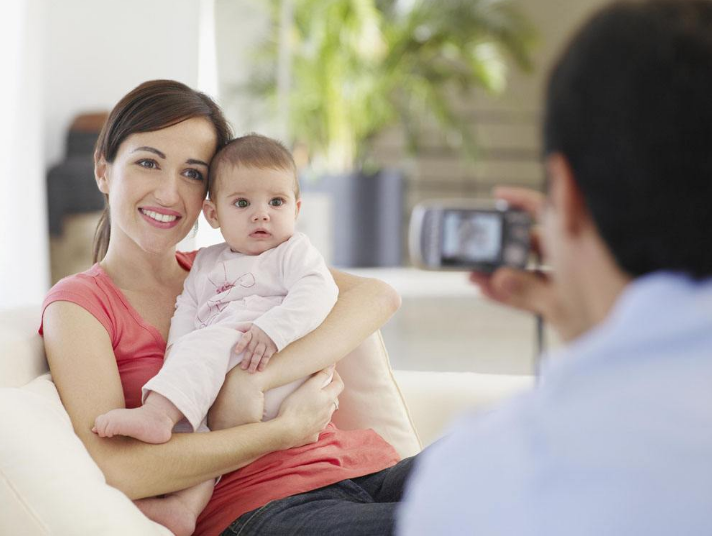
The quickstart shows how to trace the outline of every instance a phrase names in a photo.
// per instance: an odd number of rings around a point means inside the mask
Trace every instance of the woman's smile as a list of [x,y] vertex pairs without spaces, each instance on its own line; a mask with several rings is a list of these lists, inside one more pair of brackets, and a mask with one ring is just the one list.
[[152,225],[159,228],[166,229],[172,228],[176,226],[181,218],[180,214],[174,211],[165,209],[161,209],[154,207],[143,207],[138,209],[143,218]]

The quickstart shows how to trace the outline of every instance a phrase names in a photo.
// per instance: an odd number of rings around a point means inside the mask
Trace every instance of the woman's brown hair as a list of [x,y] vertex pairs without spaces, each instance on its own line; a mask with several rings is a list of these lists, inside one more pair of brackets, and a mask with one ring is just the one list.
[[[142,83],[122,98],[112,110],[99,135],[95,148],[95,162],[102,156],[108,164],[113,162],[123,141],[134,133],[156,131],[172,126],[192,118],[203,117],[211,121],[215,129],[218,150],[228,143],[232,136],[232,131],[221,110],[211,98],[179,82],[170,80],[154,80]],[[93,251],[93,262],[99,262],[105,255],[109,246],[110,230],[109,199],[105,194],[105,207],[98,223],[94,238]]]

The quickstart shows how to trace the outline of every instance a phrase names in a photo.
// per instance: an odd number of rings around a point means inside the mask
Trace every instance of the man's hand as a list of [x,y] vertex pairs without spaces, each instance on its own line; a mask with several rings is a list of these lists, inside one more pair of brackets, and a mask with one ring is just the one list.
[[[490,274],[476,272],[470,273],[470,281],[478,285],[483,295],[492,300],[508,306],[542,315],[545,320],[555,328],[563,340],[569,340],[576,327],[571,325],[575,320],[565,311],[563,302],[557,294],[550,274],[542,271],[534,272],[503,267]],[[540,192],[525,188],[498,187],[494,191],[495,198],[506,200],[510,205],[527,211],[533,218],[535,222],[539,220],[545,204],[545,196]],[[531,240],[532,250],[542,258],[544,253],[542,247],[538,226],[535,225],[532,230]]]
[[264,370],[271,357],[278,351],[276,345],[272,340],[265,332],[258,327],[252,324],[249,330],[245,332],[234,348],[234,352],[238,354],[244,351],[245,353],[243,358],[239,365],[241,369],[246,370],[251,373]]

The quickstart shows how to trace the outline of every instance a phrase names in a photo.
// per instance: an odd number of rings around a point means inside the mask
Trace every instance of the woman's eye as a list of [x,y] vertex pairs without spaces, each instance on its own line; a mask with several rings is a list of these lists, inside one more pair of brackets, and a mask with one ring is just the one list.
[[189,169],[184,172],[184,176],[196,180],[201,181],[205,180],[203,174],[199,171],[195,169]]
[[235,203],[236,206],[240,208],[245,208],[249,206],[249,201],[245,199],[238,199]]
[[271,200],[269,204],[272,206],[282,206],[284,203],[284,199],[280,198],[275,198]]
[[139,166],[150,169],[154,169],[158,167],[157,163],[155,160],[151,159],[142,159],[137,162]]

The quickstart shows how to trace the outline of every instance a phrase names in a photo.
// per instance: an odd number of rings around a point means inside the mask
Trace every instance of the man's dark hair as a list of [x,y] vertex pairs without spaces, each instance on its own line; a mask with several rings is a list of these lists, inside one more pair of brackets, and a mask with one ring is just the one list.
[[548,85],[544,126],[545,153],[560,152],[567,158],[594,222],[620,267],[630,275],[637,276],[658,270],[682,271],[699,278],[712,275],[712,2],[705,0],[655,0],[644,2],[620,2],[603,9],[578,32],[553,69]]

